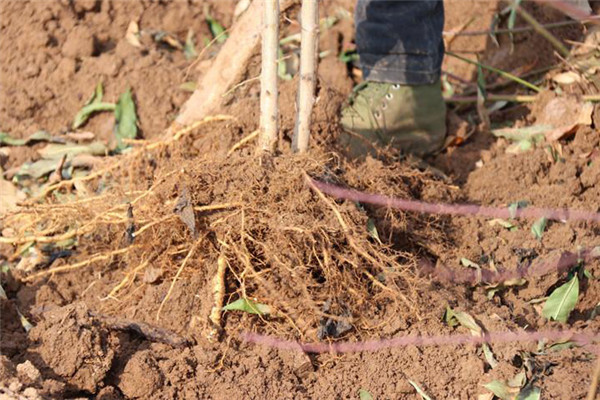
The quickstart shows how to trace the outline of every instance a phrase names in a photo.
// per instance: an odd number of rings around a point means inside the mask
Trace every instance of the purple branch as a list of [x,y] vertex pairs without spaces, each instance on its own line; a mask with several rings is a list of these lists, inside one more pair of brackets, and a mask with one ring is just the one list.
[[502,208],[465,204],[454,204],[432,203],[390,197],[378,194],[371,194],[341,187],[311,179],[312,183],[320,190],[325,193],[337,198],[383,206],[400,210],[434,214],[459,215],[475,215],[494,218],[524,218],[537,219],[543,217],[551,220],[566,221],[587,221],[600,222],[600,213],[567,209],[555,209],[531,207],[519,208],[512,214],[508,208]]
[[[587,346],[600,341],[600,335],[583,332],[556,330],[549,331],[519,332],[495,332],[487,333],[482,336],[474,336],[469,334],[453,335],[437,335],[433,336],[421,335],[407,335],[389,339],[375,340],[360,342],[305,343],[280,339],[275,337],[256,333],[244,332],[240,336],[243,341],[284,350],[293,350],[311,353],[341,353],[371,351],[377,351],[389,348],[411,346],[434,346],[491,343],[526,342],[534,342],[544,339],[551,341],[561,341],[570,340],[581,346]],[[597,351],[597,346],[591,348]]]

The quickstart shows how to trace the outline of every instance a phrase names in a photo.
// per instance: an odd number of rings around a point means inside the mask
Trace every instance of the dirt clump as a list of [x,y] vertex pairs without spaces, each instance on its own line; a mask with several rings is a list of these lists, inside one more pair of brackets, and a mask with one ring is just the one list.
[[158,369],[157,362],[150,351],[142,351],[135,354],[128,360],[123,372],[120,376],[118,387],[124,395],[130,398],[146,398],[152,394],[163,385],[163,378]]
[[118,339],[109,332],[96,325],[85,304],[79,303],[52,310],[43,314],[42,319],[31,331],[29,339],[32,343],[31,350],[32,358],[47,375],[55,376],[60,379],[68,379],[69,385],[68,390],[78,392],[97,393],[112,365],[115,353],[112,347],[117,344]]

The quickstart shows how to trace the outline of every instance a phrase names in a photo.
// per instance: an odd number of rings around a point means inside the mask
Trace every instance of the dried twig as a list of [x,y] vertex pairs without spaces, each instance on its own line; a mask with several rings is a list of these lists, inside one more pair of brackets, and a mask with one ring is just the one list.
[[191,341],[171,331],[154,326],[141,322],[128,320],[94,313],[89,314],[96,319],[108,329],[129,332],[134,332],[142,336],[149,341],[164,343],[179,348],[189,346]]

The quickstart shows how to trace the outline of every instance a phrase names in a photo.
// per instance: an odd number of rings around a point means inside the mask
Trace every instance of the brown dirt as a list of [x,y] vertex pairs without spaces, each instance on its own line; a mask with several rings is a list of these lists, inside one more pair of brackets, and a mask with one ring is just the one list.
[[[514,232],[489,224],[485,218],[439,217],[358,207],[350,202],[326,202],[306,185],[305,175],[371,192],[433,202],[465,202],[501,206],[522,199],[533,205],[598,211],[600,165],[593,158],[600,141],[596,128],[580,129],[572,140],[563,142],[562,160],[554,162],[541,147],[525,155],[505,154],[507,143],[477,132],[463,147],[450,150],[432,161],[449,176],[450,183],[429,170],[421,171],[405,162],[389,164],[373,160],[351,164],[339,157],[331,145],[340,104],[352,87],[352,79],[336,56],[321,60],[318,104],[315,114],[316,145],[309,157],[292,157],[285,140],[278,158],[257,160],[248,146],[226,157],[229,148],[255,129],[258,118],[257,83],[249,83],[234,91],[224,112],[237,119],[206,124],[173,144],[119,158],[121,167],[84,186],[90,192],[106,196],[71,208],[54,204],[26,210],[1,224],[19,230],[29,229],[22,221],[44,221],[38,229],[60,233],[96,218],[93,232],[79,235],[75,253],[44,268],[56,268],[122,248],[129,250],[71,271],[25,281],[26,274],[14,270],[0,275],[9,300],[1,300],[0,397],[52,398],[95,397],[99,399],[254,398],[357,398],[361,387],[377,398],[420,398],[407,380],[415,381],[436,399],[471,399],[485,392],[481,385],[495,379],[509,379],[525,368],[546,399],[585,398],[595,358],[583,347],[539,354],[535,344],[492,344],[499,366],[490,370],[477,346],[410,347],[342,355],[308,355],[247,344],[237,338],[244,330],[315,342],[321,323],[350,316],[351,328],[338,339],[354,341],[410,334],[467,333],[465,328],[450,328],[441,320],[447,305],[468,312],[489,331],[567,328],[598,332],[598,319],[589,319],[600,298],[599,279],[584,281],[577,307],[567,324],[546,321],[530,301],[547,295],[564,276],[553,272],[487,299],[484,288],[436,282],[416,273],[417,259],[438,260],[458,269],[460,257],[513,269],[525,259],[545,259],[566,250],[598,246],[599,227],[590,223],[550,222],[542,240],[532,238],[529,221],[522,221]],[[158,138],[188,95],[178,89],[189,63],[181,53],[151,44],[143,53],[122,39],[130,21],[138,16],[141,29],[163,29],[183,39],[190,27],[199,37],[210,34],[203,20],[203,2],[86,1],[0,2],[0,70],[2,130],[23,137],[41,128],[61,135],[98,81],[104,80],[107,100],[114,101],[127,85],[133,88],[144,138]],[[456,40],[451,49],[484,52],[486,63],[509,69],[531,64],[534,52],[539,67],[553,63],[550,45],[531,33],[516,35],[514,55],[490,45],[486,36]],[[246,293],[279,311],[273,316],[225,313],[219,342],[206,340],[213,327],[206,319],[213,304],[212,281],[220,255],[228,260],[226,303]],[[497,3],[455,1],[447,2],[447,29],[455,28],[471,14],[479,17],[468,29],[488,29],[491,15],[503,7]],[[352,41],[352,21],[344,18],[321,38],[321,47],[337,54]],[[293,124],[296,80],[282,83],[282,134],[289,137]],[[197,242],[188,219],[180,220],[172,210],[229,203],[229,208],[196,212]],[[100,113],[85,128],[106,140],[113,134],[111,117]],[[123,216],[132,200],[134,228],[166,218],[137,236],[129,248],[126,232],[131,221]],[[227,26],[231,25],[232,2],[209,1],[211,13]],[[13,149],[5,169],[33,156],[31,149]],[[352,9],[352,0],[327,3],[325,16]],[[452,61],[444,65],[454,73],[471,80],[473,71]],[[366,231],[368,218],[373,218],[385,247],[379,245]],[[194,251],[162,308],[174,276],[190,250]],[[14,266],[14,247],[1,244],[0,254]],[[544,22],[563,18],[532,5]],[[27,334],[20,325],[17,309],[35,326]],[[258,74],[258,57],[250,64],[247,79]],[[559,37],[576,37],[577,29],[566,29]],[[599,262],[585,267],[599,277]],[[540,113],[534,108],[526,122],[534,122]],[[350,230],[345,230],[333,210],[337,210]],[[298,31],[292,23],[286,31]]]

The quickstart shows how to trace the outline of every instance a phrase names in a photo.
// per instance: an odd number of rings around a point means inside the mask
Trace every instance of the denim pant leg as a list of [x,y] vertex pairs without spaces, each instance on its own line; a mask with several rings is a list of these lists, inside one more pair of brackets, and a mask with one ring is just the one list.
[[444,51],[442,33],[444,22],[444,8],[442,0],[358,0],[355,13],[356,39],[364,80],[414,85],[435,83],[440,77],[440,72]]

